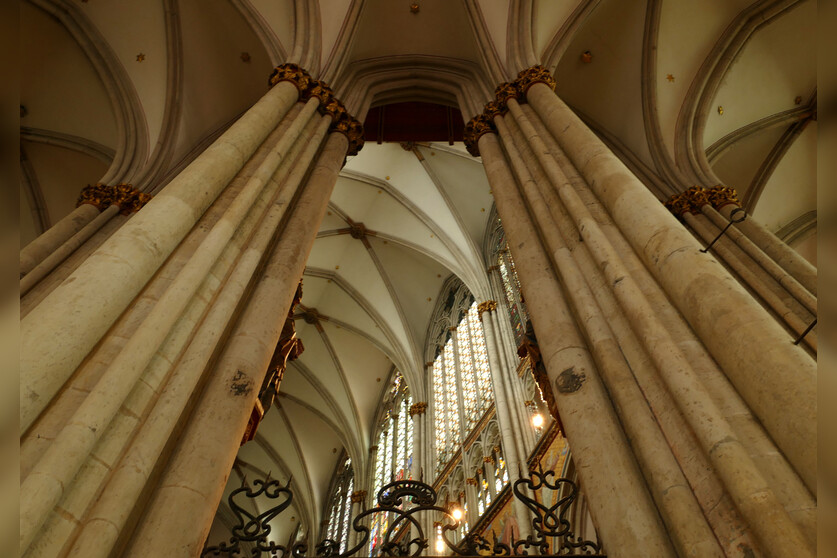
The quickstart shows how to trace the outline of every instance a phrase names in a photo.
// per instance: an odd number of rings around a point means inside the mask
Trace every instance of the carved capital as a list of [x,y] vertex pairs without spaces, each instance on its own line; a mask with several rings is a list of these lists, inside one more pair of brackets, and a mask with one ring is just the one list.
[[521,103],[526,102],[525,96],[529,88],[536,83],[544,83],[554,90],[556,86],[556,81],[545,67],[537,65],[520,72],[514,81],[499,84],[495,90],[495,99],[486,104],[483,111],[470,120],[465,126],[464,139],[468,152],[473,156],[479,156],[478,141],[483,134],[496,131],[493,122],[494,118],[504,115],[508,111],[507,104],[510,99],[514,99]]
[[497,306],[497,302],[492,300],[488,300],[480,303],[477,307],[478,313],[481,320],[482,318],[482,314],[485,312],[491,312],[496,310]]
[[699,214],[702,206],[710,203],[709,195],[708,191],[699,186],[694,186],[681,193],[673,196],[663,204],[676,216],[681,217],[686,213]]
[[494,458],[491,456],[484,456],[483,458],[483,462],[485,463],[489,463],[494,464]]
[[351,494],[351,503],[363,503],[367,495],[367,491],[363,490],[359,490],[361,491],[356,491]]
[[300,93],[300,101],[306,101],[314,97],[319,100],[318,112],[323,115],[328,115],[332,116],[332,123],[328,131],[340,133],[346,136],[349,142],[347,155],[356,155],[364,144],[363,124],[349,114],[344,104],[335,96],[334,92],[325,82],[312,78],[309,73],[296,64],[285,64],[275,68],[269,79],[270,87],[281,81],[289,81],[297,87]]
[[282,81],[287,81],[295,85],[299,91],[301,95],[308,89],[312,79],[308,72],[296,64],[291,63],[287,63],[275,68],[269,77],[269,86],[271,87]]
[[529,88],[536,83],[544,83],[554,91],[556,87],[556,81],[550,73],[548,69],[540,65],[535,65],[520,72],[515,82],[519,91],[520,96],[525,96]]
[[716,210],[726,205],[731,204],[741,207],[741,204],[738,198],[735,188],[719,185],[707,190],[708,200]]
[[425,413],[427,408],[427,402],[418,402],[410,406],[409,412],[411,417],[417,414],[421,415]]
[[378,449],[378,445],[373,445],[369,447],[369,453],[371,454],[377,451]]
[[468,477],[470,478],[466,478],[466,484],[473,485],[471,486],[476,486],[478,485],[477,480],[475,477]]
[[487,133],[496,133],[492,119],[486,113],[481,113],[474,117],[466,124],[463,137],[468,153],[475,157],[479,156],[478,142],[481,136]]
[[86,187],[81,191],[76,205],[77,207],[86,204],[94,205],[102,212],[111,205],[116,205],[120,207],[120,213],[126,215],[140,210],[153,197],[148,194],[142,193],[131,185],[123,183],[111,186],[100,183]]

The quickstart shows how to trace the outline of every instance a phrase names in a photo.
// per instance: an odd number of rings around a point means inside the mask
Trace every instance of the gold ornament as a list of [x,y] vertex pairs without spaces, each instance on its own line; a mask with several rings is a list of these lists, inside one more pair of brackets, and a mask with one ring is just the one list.
[[367,491],[361,490],[360,491],[356,491],[351,494],[351,503],[362,503],[365,499],[367,495]]
[[464,140],[468,153],[475,157],[479,156],[478,142],[481,136],[487,133],[496,133],[492,118],[482,113],[477,115],[466,124],[464,132]]
[[697,214],[701,212],[701,207],[710,203],[708,191],[700,186],[693,186],[680,194],[674,195],[667,201],[663,203],[673,214],[679,218],[686,213],[690,213]]
[[726,205],[731,204],[741,207],[741,204],[739,200],[735,189],[727,186],[718,185],[706,191],[707,192],[709,201],[716,210]]
[[416,414],[420,415],[425,413],[427,408],[427,402],[419,402],[412,405],[409,410],[410,416],[412,417]]
[[487,311],[487,312],[491,312],[496,310],[497,306],[497,302],[492,300],[488,300],[480,303],[477,307],[478,313],[481,320],[482,314]]
[[101,212],[113,205],[119,206],[121,214],[126,215],[140,210],[153,197],[148,194],[142,193],[131,185],[122,183],[112,186],[99,183],[85,187],[81,190],[76,206],[78,207],[84,204],[95,205]]

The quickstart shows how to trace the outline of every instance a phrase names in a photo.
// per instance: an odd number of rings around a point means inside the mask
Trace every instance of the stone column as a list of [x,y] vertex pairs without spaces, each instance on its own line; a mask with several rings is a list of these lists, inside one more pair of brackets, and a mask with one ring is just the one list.
[[[790,343],[785,332],[748,293],[711,258],[700,252],[700,247],[643,185],[544,83],[534,83],[528,90],[526,98],[543,123],[585,179],[634,249],[687,320],[753,411],[759,418],[812,492],[816,491],[816,364],[804,350]],[[793,380],[787,376],[792,369]],[[788,389],[789,380],[794,389]]]
[[266,368],[283,325],[292,298],[326,209],[328,201],[349,146],[347,136],[332,132],[280,237],[246,309],[241,317],[185,430],[132,541],[125,555],[138,557],[171,555],[174,548],[187,557],[199,553],[210,526],[261,384],[261,374]]
[[413,479],[419,480],[423,478],[424,474],[424,443],[426,434],[425,421],[427,406],[427,402],[418,402],[411,405],[410,410],[410,416],[413,423],[413,448],[412,465],[410,473]]
[[487,119],[480,121],[479,149],[500,216],[504,224],[523,290],[529,303],[529,310],[541,345],[545,363],[571,446],[580,470],[584,471],[584,485],[590,496],[592,510],[603,541],[612,541],[611,556],[630,555],[631,549],[642,549],[649,556],[671,556],[674,552],[657,513],[591,357],[574,323],[554,274],[548,264],[549,260],[538,239],[538,234],[518,193],[514,178],[508,167],[496,136],[492,134]]
[[352,549],[359,541],[360,533],[354,530],[353,525],[354,519],[363,512],[367,508],[366,504],[367,494],[367,490],[356,490],[351,495],[351,501],[352,503],[350,515],[350,520],[348,528],[348,535],[347,550]]
[[201,155],[182,172],[139,213],[111,237],[68,278],[21,321],[21,386],[20,430],[24,433],[89,352],[190,230],[204,212],[299,98],[299,89],[289,81],[282,81],[273,88]]
[[20,253],[20,276],[23,277],[27,274],[64,243],[84,228],[101,214],[95,207],[85,204],[78,207],[22,249]]

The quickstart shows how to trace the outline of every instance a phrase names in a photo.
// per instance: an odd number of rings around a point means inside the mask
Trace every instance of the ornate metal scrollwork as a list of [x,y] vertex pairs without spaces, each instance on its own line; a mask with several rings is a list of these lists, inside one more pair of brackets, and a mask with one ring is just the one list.
[[[527,556],[531,550],[542,556],[564,556],[571,555],[604,556],[598,543],[575,536],[570,521],[567,517],[578,494],[577,484],[566,478],[556,478],[553,471],[544,472],[539,469],[516,481],[512,487],[513,493],[533,514],[532,525],[533,533],[524,539],[514,539],[502,544],[492,530],[491,541],[481,535],[467,534],[458,544],[450,540],[448,533],[458,529],[460,524],[449,507],[437,506],[437,494],[432,487],[420,481],[410,480],[394,481],[381,488],[377,495],[377,505],[355,516],[351,528],[361,535],[355,545],[340,553],[340,541],[325,539],[315,546],[313,557],[346,558],[360,553],[369,543],[370,529],[365,523],[365,518],[381,513],[394,514],[377,550],[379,556],[418,556],[430,543],[416,514],[424,512],[435,512],[442,515],[442,521],[435,521],[441,528],[441,537],[444,543],[454,554],[462,556]],[[253,543],[251,556],[260,557],[264,553],[277,558],[306,558],[308,549],[306,542],[295,544],[290,550],[267,540],[270,530],[269,522],[291,504],[292,496],[287,486],[281,487],[278,481],[255,481],[258,490],[243,487],[233,492],[229,498],[230,506],[239,519],[230,542],[206,548],[201,556],[218,556],[222,554],[235,557],[243,556],[242,543]],[[284,501],[256,517],[234,502],[234,498],[243,493],[248,499],[264,495],[272,499],[287,495]],[[543,487],[559,493],[557,501],[549,507],[527,494],[539,492]],[[413,538],[409,538],[409,526],[414,527]]]
[[[300,551],[304,551],[304,545],[297,545],[289,552],[287,548],[268,540],[271,530],[270,522],[283,511],[291,505],[293,498],[292,492],[288,488],[290,481],[283,487],[278,480],[268,478],[267,480],[256,479],[253,483],[253,488],[245,485],[233,491],[228,498],[229,506],[236,515],[238,522],[233,528],[229,544],[224,543],[214,546],[208,547],[202,552],[201,557],[228,555],[232,557],[244,557],[242,543],[249,543],[253,545],[251,556],[258,557],[265,553],[272,557],[283,558],[290,555],[301,556]],[[236,502],[237,497],[243,494],[246,498],[251,499],[263,496],[273,500],[285,496],[284,500],[259,515],[254,515]]]

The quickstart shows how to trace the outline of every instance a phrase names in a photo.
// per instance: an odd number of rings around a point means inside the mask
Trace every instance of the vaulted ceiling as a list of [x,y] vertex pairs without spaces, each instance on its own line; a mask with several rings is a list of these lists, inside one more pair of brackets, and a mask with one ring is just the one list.
[[[816,70],[814,52],[815,1],[707,0],[698,3],[669,0],[346,0],[121,0],[30,0],[21,4],[21,241],[23,245],[72,210],[79,189],[97,181],[125,181],[151,192],[159,189],[265,92],[270,66],[293,60],[330,83],[360,119],[370,107],[405,101],[431,102],[459,108],[466,120],[482,109],[497,84],[536,62],[550,67],[558,81],[558,92],[662,199],[694,183],[734,185],[754,216],[814,260],[816,223]],[[379,401],[394,368],[402,371],[418,400],[425,398],[424,371],[427,324],[443,282],[454,273],[480,298],[489,297],[482,246],[493,201],[479,160],[469,157],[460,144],[368,144],[342,171],[304,274],[304,295],[295,320],[306,351],[287,371],[277,407],[268,413],[255,441],[242,447],[231,487],[244,475],[293,476],[298,495],[293,519],[316,529],[336,461],[345,449],[364,475]],[[290,533],[290,522],[275,534],[279,540]]]

